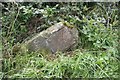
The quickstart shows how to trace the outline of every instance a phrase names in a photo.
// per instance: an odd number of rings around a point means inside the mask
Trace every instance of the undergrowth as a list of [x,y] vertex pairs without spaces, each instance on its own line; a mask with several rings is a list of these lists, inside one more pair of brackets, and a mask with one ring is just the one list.
[[104,78],[102,77],[109,78],[117,78],[118,76],[118,62],[119,62],[118,58],[119,58],[117,49],[118,45],[117,41],[118,41],[117,31],[115,31],[111,28],[106,28],[104,24],[98,22],[98,23],[93,19],[89,19],[84,18],[84,19],[79,21],[80,25],[82,23],[84,23],[83,29],[80,30],[82,35],[84,35],[85,36],[81,38],[84,39],[85,39],[85,44],[84,48],[80,49],[80,47],[74,51],[68,52],[62,53],[64,52],[59,52],[55,54],[51,54],[44,52],[46,51],[33,52],[29,53],[19,52],[21,54],[16,54],[15,57],[10,58],[8,59],[4,59],[4,67],[3,71],[5,72],[5,77],[14,78],[30,78],[28,77],[35,78],[64,78],[62,77],[69,78],[81,78],[79,77],[86,78]]
[[[18,55],[10,60],[4,59],[5,63],[4,66],[4,70],[8,70],[8,72],[5,72],[6,76],[4,77],[15,78],[53,78],[51,77],[58,78],[64,78],[62,77],[69,78],[81,78],[79,77],[86,78],[104,78],[102,77],[114,78],[118,77],[118,72],[117,74],[118,67],[117,62],[118,62],[117,58],[110,56],[113,54],[106,51],[93,51],[81,51],[78,49],[73,52],[72,56],[67,55],[66,57],[65,53],[58,52],[57,55],[52,56],[53,59],[46,58],[39,53],[30,53],[32,54],[25,53],[22,55]],[[7,67],[9,66],[10,68]],[[113,65],[115,66],[112,66]]]
[[[119,24],[118,18],[117,11],[118,13],[117,3],[83,3],[85,2],[77,3],[64,3],[60,2],[62,3],[3,3],[2,22],[3,20],[2,33],[2,46],[0,43],[0,50],[2,49],[3,56],[4,60],[3,58],[2,72],[0,72],[0,76],[3,78],[65,78],[110,78],[118,78],[118,70],[119,58],[118,54],[119,54],[118,49],[119,45],[118,41],[119,37],[118,38],[119,33],[117,27],[119,27],[118,22]],[[28,53],[23,51],[15,54],[12,53],[12,49],[15,44],[24,42],[28,36],[30,36],[28,39],[35,34],[40,32],[46,29],[50,26],[56,23],[61,21],[62,20],[66,21],[69,23],[76,26],[79,32],[79,39],[77,48],[75,50],[68,52],[58,52],[55,54],[50,54],[43,51],[36,52],[32,52]]]

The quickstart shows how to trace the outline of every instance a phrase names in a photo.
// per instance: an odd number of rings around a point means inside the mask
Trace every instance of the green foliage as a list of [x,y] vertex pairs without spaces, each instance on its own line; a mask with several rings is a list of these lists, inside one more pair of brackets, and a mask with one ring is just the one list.
[[[65,56],[65,54],[64,53],[60,53],[57,55],[58,57],[52,60],[48,60],[42,56],[41,55],[40,53],[34,53],[28,54],[26,53],[22,55],[18,55],[14,58],[10,60],[12,61],[6,61],[9,63],[5,63],[6,65],[7,66],[4,66],[5,71],[9,65],[11,69],[8,72],[4,73],[8,75],[6,76],[12,78],[18,78],[16,77],[23,78],[31,78],[29,77],[39,78],[43,77],[44,78],[53,78],[51,77],[59,78],[66,77],[73,78],[77,78],[81,77],[85,78],[85,77],[89,78],[93,77],[96,78],[109,77],[107,78],[114,77],[114,78],[118,77],[117,70],[118,68],[117,61],[118,63],[117,59],[111,56],[107,56],[109,55],[109,52],[102,51],[100,52],[88,52],[86,51],[82,52],[79,50],[75,50],[73,56]],[[94,53],[96,54],[93,54]],[[13,64],[15,65],[12,65]],[[112,66],[113,65],[115,66]]]
[[108,49],[113,48],[115,49],[118,45],[117,40],[118,42],[118,37],[117,32],[115,33],[113,29],[105,27],[105,25],[101,23],[96,21],[93,19],[87,20],[89,19],[84,18],[82,21],[84,24],[83,29],[81,31],[85,36],[87,42],[88,39],[88,43],[89,42],[93,45],[89,46],[95,50],[106,49],[104,50]]
[[[119,59],[118,52],[119,48],[118,44],[119,38],[119,32],[117,29],[118,25],[119,27],[118,20],[118,9],[116,5],[119,3],[109,3],[111,4],[105,3],[83,3],[85,2],[77,3],[64,3],[60,2],[62,3],[4,3],[2,15],[3,26],[2,27],[2,41],[3,45],[0,44],[0,49],[2,48],[3,53],[4,57],[3,64],[3,73],[0,73],[3,77],[18,78],[16,77],[22,78],[29,77],[33,78],[34,77],[39,78],[37,77],[49,78],[53,77],[60,78],[64,77],[77,78],[101,78],[105,77],[112,78],[110,77],[117,78],[118,76],[118,72],[117,74]],[[73,27],[72,25],[75,25],[79,31],[79,44],[77,49],[69,54],[60,52],[56,53],[54,56],[50,56],[48,52],[46,51],[36,52],[32,52],[28,53],[25,49],[25,51],[18,52],[14,55],[12,49],[14,48],[13,46],[17,43],[21,43],[25,41],[28,36],[34,36],[32,35],[38,33],[52,25],[56,23],[62,21],[67,22],[66,25]]]
[[[2,51],[2,41],[0,39],[0,52],[3,52]],[[0,54],[1,56],[1,53]]]

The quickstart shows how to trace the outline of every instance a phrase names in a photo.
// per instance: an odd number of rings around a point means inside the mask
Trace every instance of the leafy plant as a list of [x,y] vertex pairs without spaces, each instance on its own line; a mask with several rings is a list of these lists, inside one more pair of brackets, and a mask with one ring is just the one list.
[[[2,45],[0,43],[0,50],[2,46],[3,58],[4,56],[2,74],[1,72],[2,77],[17,78],[34,78],[32,77],[39,78],[64,78],[62,77],[69,78],[81,78],[79,77],[86,78],[101,78],[105,77],[112,78],[110,77],[117,78],[118,76],[118,71],[117,73],[118,67],[119,57],[118,55],[119,53],[117,48],[119,47],[118,44],[118,39],[119,31],[113,27],[118,27],[118,14],[117,16],[118,9],[116,5],[119,3],[110,3],[108,6],[108,3],[87,3],[83,2],[79,3],[64,3],[60,2],[62,3],[2,3],[3,5],[2,19],[3,23],[2,30]],[[13,46],[17,43],[19,43],[24,42],[30,34],[30,38],[34,34],[38,33],[52,25],[56,23],[62,21],[60,20],[64,20],[64,21],[76,26],[79,31],[79,43],[78,47],[75,51],[67,52],[71,54],[59,52],[54,55],[55,54],[50,54],[44,51],[36,52],[38,53],[32,52],[28,53],[24,51],[13,54],[12,51]]]
[[116,48],[118,44],[117,45],[118,38],[117,33],[115,33],[113,29],[105,27],[105,25],[99,22],[98,22],[91,18],[89,21],[87,18],[85,18],[81,21],[84,23],[83,29],[81,31],[85,36],[85,37],[88,41],[88,42],[92,43],[91,44],[90,48],[92,46],[94,50],[98,49],[97,50],[103,49],[104,50],[111,48]]

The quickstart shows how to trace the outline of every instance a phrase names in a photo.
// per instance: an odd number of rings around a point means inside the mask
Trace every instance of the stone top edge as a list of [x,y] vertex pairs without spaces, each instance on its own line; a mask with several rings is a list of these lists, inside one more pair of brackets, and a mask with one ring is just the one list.
[[[28,43],[32,41],[36,38],[40,36],[44,38],[45,38],[49,36],[48,34],[51,34],[63,28],[64,27],[68,27],[66,26],[61,22],[57,23],[53,25],[45,30],[39,33],[30,40],[24,42],[27,43]],[[45,36],[46,34],[46,37]]]

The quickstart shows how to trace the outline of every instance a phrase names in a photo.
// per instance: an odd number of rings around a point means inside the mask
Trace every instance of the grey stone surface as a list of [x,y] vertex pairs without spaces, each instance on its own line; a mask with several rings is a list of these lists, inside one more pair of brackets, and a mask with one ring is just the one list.
[[59,23],[58,23],[52,26],[46,30],[43,31],[38,34],[28,41],[26,42],[28,50],[29,51],[36,51],[42,49],[47,49],[54,53],[58,51],[65,51],[75,46],[73,45],[76,45],[78,40],[78,30],[74,27],[75,28],[70,28],[66,26],[61,22]]

